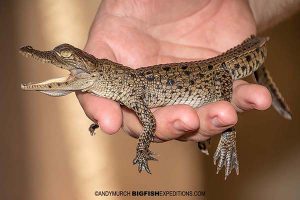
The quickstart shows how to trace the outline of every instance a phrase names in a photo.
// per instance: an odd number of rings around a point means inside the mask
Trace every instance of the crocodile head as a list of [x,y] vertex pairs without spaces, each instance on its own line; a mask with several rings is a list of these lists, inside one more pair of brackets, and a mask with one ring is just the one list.
[[41,82],[22,84],[21,87],[24,90],[32,90],[39,91],[46,94],[53,96],[62,96],[70,93],[74,91],[86,91],[90,87],[91,87],[97,78],[97,72],[96,74],[97,64],[97,58],[83,51],[68,44],[62,44],[49,51],[40,51],[35,49],[30,46],[25,46],[20,49],[20,53],[27,57],[31,57],[44,63],[50,63],[57,67],[68,70],[71,74],[69,76],[60,78],[52,79]]

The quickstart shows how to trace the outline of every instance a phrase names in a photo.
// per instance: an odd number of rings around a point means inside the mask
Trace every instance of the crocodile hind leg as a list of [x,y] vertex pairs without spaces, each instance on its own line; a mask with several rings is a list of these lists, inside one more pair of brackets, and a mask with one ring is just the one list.
[[[239,164],[237,156],[236,143],[236,132],[234,128],[230,128],[223,132],[222,134],[218,146],[214,155],[214,162],[215,166],[217,164],[217,174],[221,170],[224,165],[225,167],[225,181],[227,177],[231,172],[233,168],[234,170],[235,168],[237,176],[239,173]],[[219,159],[218,164],[217,162],[218,158]]]
[[145,105],[142,99],[140,97],[141,101],[135,101],[125,104],[126,106],[134,111],[139,119],[143,127],[143,131],[140,135],[138,140],[138,144],[136,150],[136,156],[133,161],[133,164],[136,164],[138,167],[138,171],[140,172],[144,170],[149,173],[151,174],[151,172],[148,165],[148,161],[151,160],[158,160],[154,157],[154,153],[152,153],[149,149],[150,143],[153,141],[156,127],[156,122],[154,117],[152,113],[149,108]]
[[[225,181],[227,177],[231,172],[233,168],[234,170],[235,168],[237,175],[239,172],[239,165],[237,156],[236,143],[236,133],[234,128],[230,128],[228,129],[222,133],[217,149],[214,155],[214,164],[217,165],[217,174],[221,170],[224,165],[225,169]],[[226,68],[226,66],[222,66],[224,67],[223,69],[218,72],[216,72],[215,80],[216,100],[225,100],[230,102],[232,98],[232,79],[229,71],[225,69],[224,68]]]

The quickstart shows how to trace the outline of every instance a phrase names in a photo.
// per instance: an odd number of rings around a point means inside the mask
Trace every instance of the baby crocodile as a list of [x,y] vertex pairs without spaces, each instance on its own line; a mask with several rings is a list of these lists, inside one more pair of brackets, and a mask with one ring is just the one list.
[[[209,59],[197,61],[176,63],[162,64],[134,69],[112,61],[107,59],[99,59],[83,51],[68,44],[62,44],[49,51],[41,51],[34,49],[30,46],[21,47],[20,52],[27,57],[32,57],[45,63],[50,63],[56,66],[70,71],[70,76],[61,78],[48,80],[43,82],[23,84],[20,86],[24,90],[33,90],[41,92],[51,96],[63,96],[76,91],[86,92],[116,101],[134,111],[139,119],[143,127],[143,132],[140,134],[136,150],[136,156],[132,163],[137,164],[139,173],[144,170],[150,173],[148,165],[148,160],[156,160],[153,153],[148,149],[155,135],[156,121],[150,109],[151,108],[176,104],[186,104],[195,108],[213,102],[223,100],[231,102],[232,96],[232,89],[233,81],[239,79],[243,78],[254,73],[257,82],[267,87],[272,94],[274,107],[284,118],[291,119],[291,114],[281,95],[272,81],[266,70],[262,65],[267,55],[266,43],[269,39],[252,36],[239,45],[218,56]],[[239,173],[239,165],[237,157],[236,144],[236,132],[234,128],[230,128],[222,133],[217,149],[214,155],[214,163],[217,164],[217,174],[224,165],[225,168],[225,180],[234,168],[237,174]],[[92,124],[89,129],[92,135],[98,126],[97,124]],[[204,146],[200,143],[199,147]]]

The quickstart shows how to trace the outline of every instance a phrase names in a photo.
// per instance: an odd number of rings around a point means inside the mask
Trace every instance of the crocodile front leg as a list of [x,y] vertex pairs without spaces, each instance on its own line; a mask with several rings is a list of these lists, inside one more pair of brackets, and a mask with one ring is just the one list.
[[209,155],[208,148],[209,144],[210,146],[210,140],[212,139],[208,139],[208,140],[202,142],[198,142],[198,147],[202,153],[206,154],[204,155]]
[[99,129],[99,125],[95,123],[92,123],[89,128],[90,135],[93,136],[96,134],[95,131],[98,127]]
[[132,101],[128,104],[124,103],[124,105],[131,109],[135,112],[143,126],[143,132],[140,134],[136,150],[136,156],[133,161],[133,164],[137,164],[138,168],[139,173],[140,172],[144,170],[149,173],[151,174],[151,172],[148,165],[148,161],[151,160],[158,160],[154,157],[154,153],[152,153],[149,149],[150,144],[153,140],[155,135],[156,123],[154,116],[150,110],[146,105],[143,100],[143,98],[137,98],[141,100],[142,101]]

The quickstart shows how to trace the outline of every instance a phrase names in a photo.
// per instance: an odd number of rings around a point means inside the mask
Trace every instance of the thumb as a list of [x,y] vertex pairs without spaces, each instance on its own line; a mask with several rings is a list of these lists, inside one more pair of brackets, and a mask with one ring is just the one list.
[[90,35],[86,44],[84,50],[89,53],[100,59],[103,58],[110,59],[108,60],[116,61],[116,58],[114,54],[112,49],[111,48],[107,43],[100,39],[95,37],[92,35]]
[[[119,104],[111,100],[104,98],[85,93],[77,93],[77,97],[84,111],[88,117],[99,125],[103,132],[110,134],[116,133],[120,128],[122,124],[122,113]],[[98,41],[90,37],[87,42],[84,50],[98,58],[106,58],[111,60],[115,60],[114,54],[110,47],[105,43],[99,40]]]

